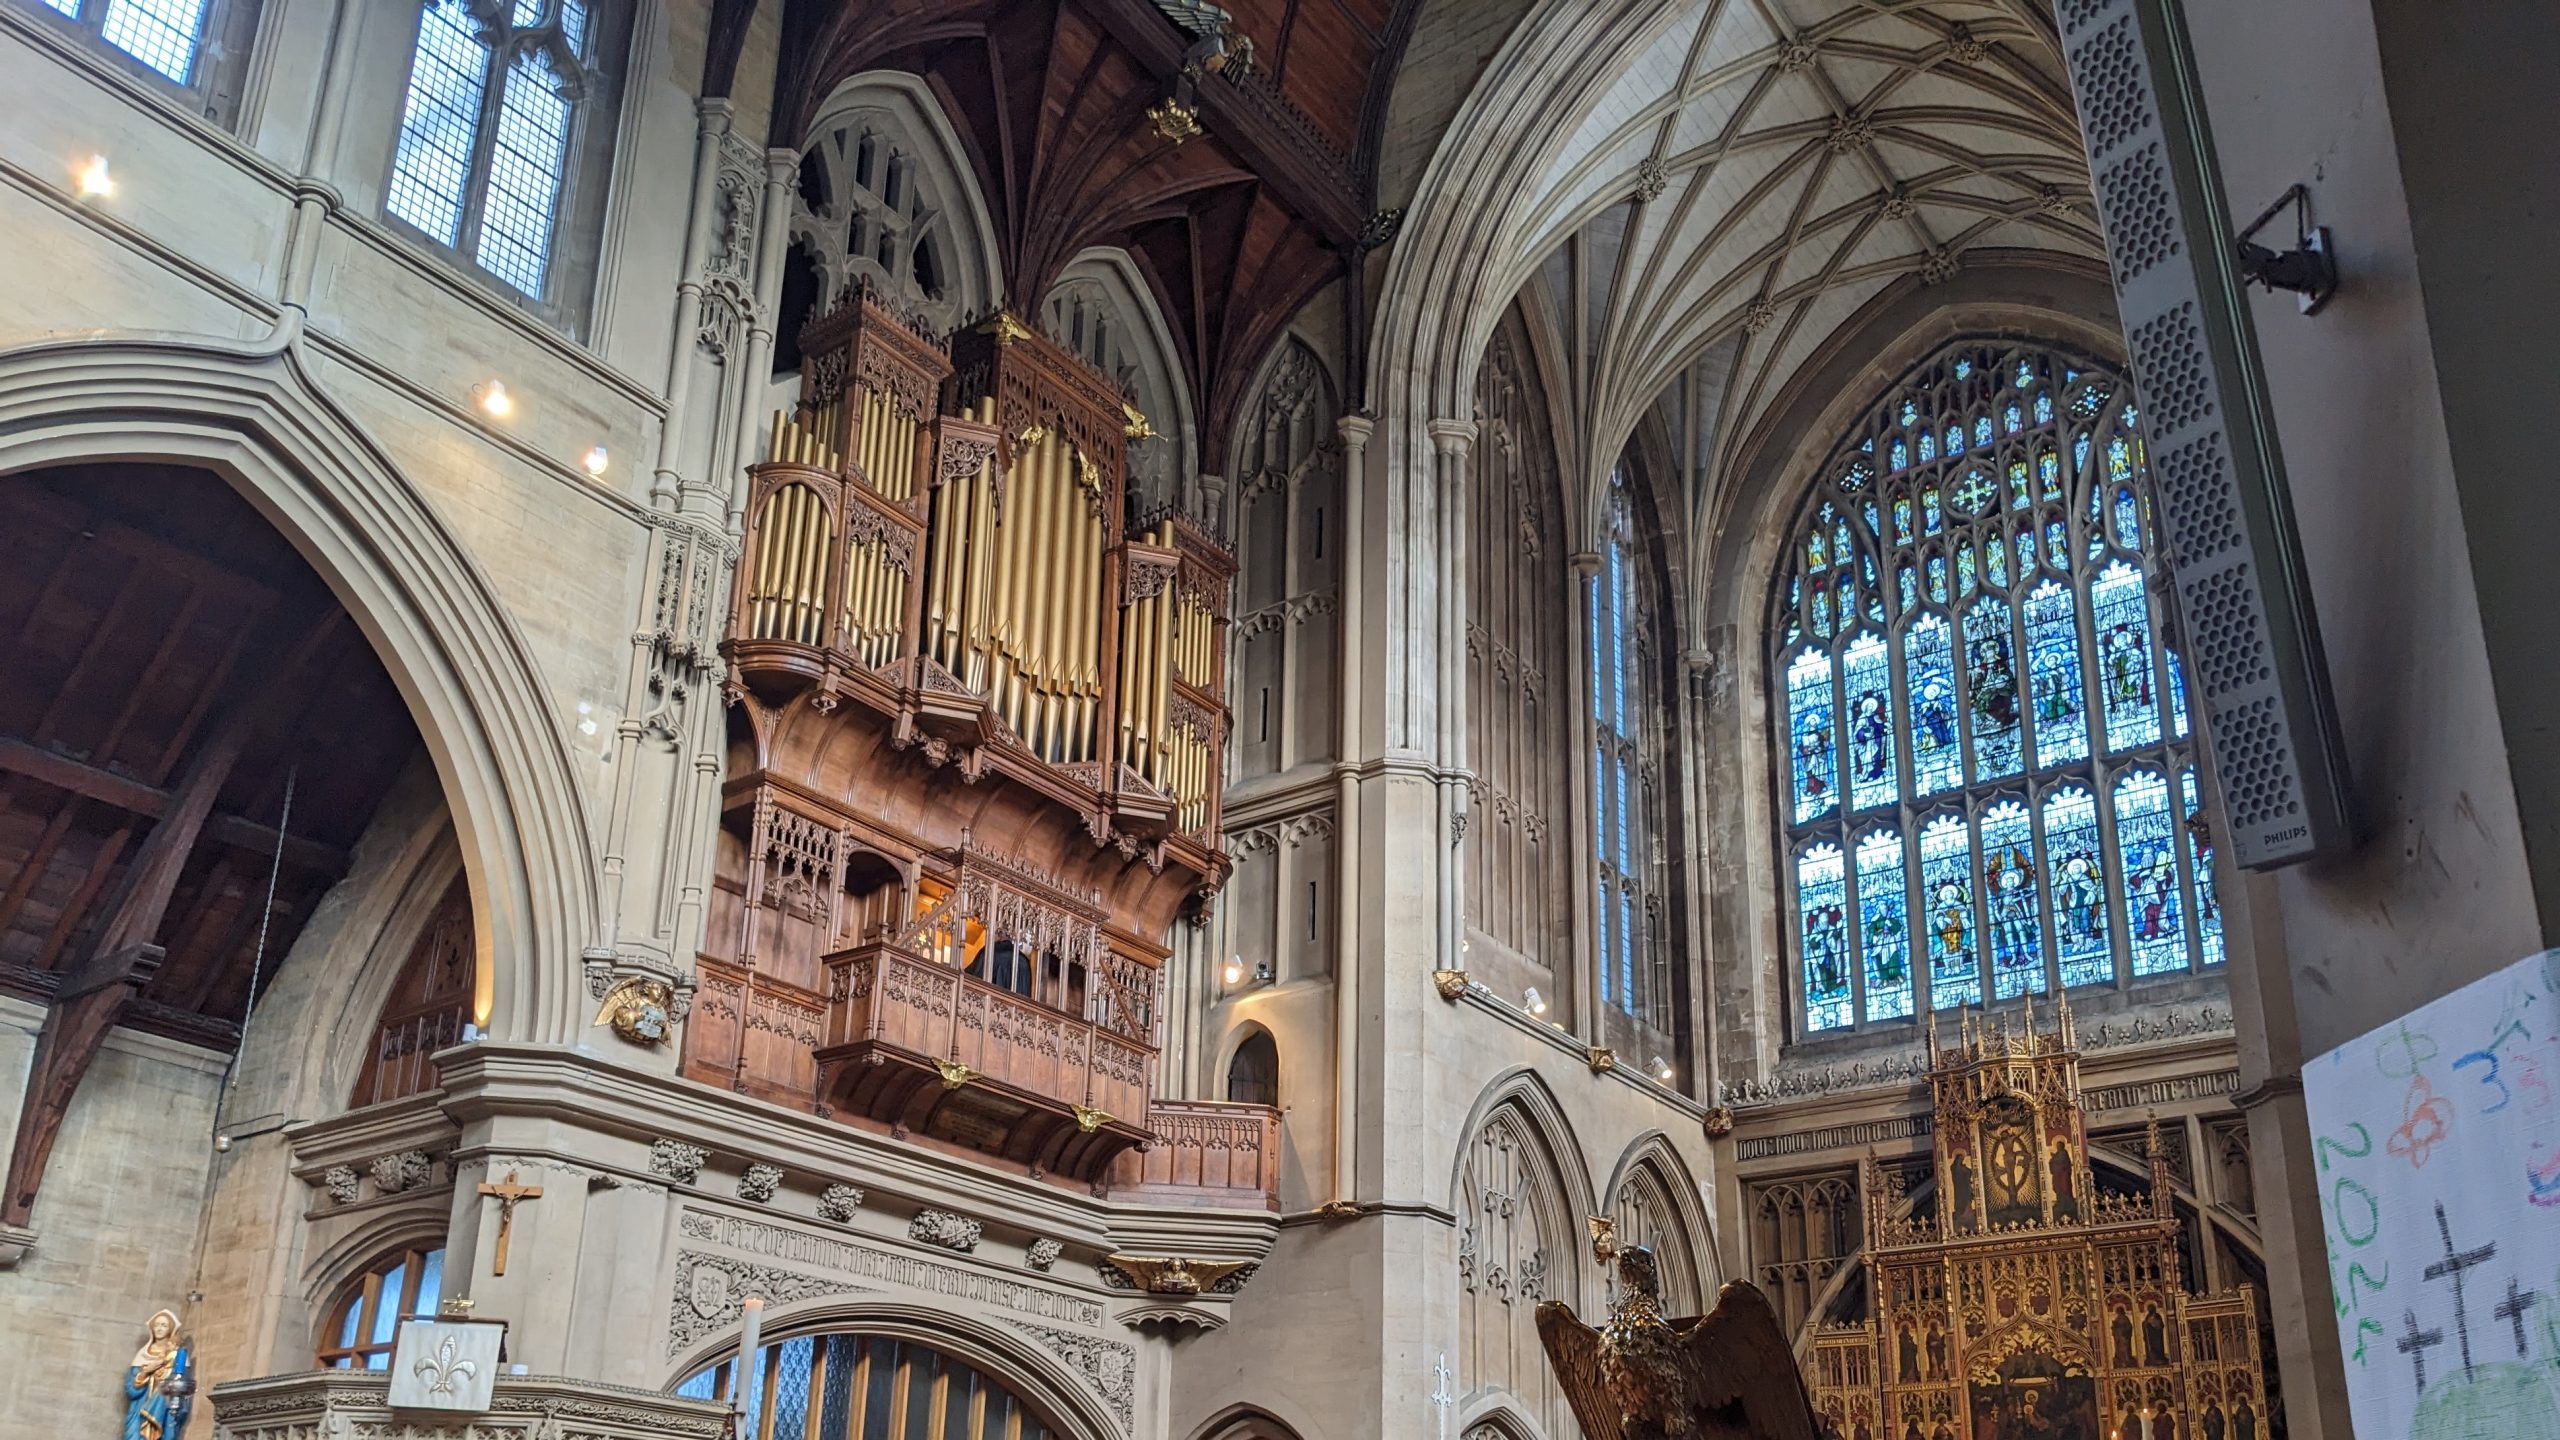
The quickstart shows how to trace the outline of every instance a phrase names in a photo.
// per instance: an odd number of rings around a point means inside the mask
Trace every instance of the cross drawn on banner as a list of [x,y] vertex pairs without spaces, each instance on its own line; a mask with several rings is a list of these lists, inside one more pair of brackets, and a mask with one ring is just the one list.
[[517,1171],[511,1169],[504,1183],[483,1183],[477,1187],[477,1194],[498,1198],[500,1221],[494,1250],[492,1275],[502,1276],[505,1272],[509,1253],[513,1215],[516,1205],[522,1201],[538,1198],[543,1194],[542,1186],[520,1184]]

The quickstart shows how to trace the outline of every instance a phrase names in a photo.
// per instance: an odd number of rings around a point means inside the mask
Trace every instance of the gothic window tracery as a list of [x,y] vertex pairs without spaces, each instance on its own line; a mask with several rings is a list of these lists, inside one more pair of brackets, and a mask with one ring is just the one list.
[[1499,1109],[1470,1142],[1460,1186],[1458,1278],[1461,1292],[1461,1387],[1467,1394],[1489,1386],[1507,1390],[1548,1420],[1550,1430],[1569,1423],[1536,1330],[1534,1312],[1542,1299],[1573,1299],[1571,1279],[1576,1253],[1551,1159],[1517,1110]]
[[1844,1029],[1948,1007],[2181,973],[2220,963],[2223,953],[2184,685],[2135,397],[2120,375],[2049,349],[1962,342],[1926,362],[1869,412],[1811,486],[1775,581],[1769,643],[1777,748],[1782,757],[1784,880],[1804,1033]]
[[123,59],[199,99],[206,118],[227,122],[237,86],[236,63],[256,29],[257,6],[249,0],[47,0],[31,0],[35,8],[58,18],[67,27],[74,27]]
[[867,283],[938,332],[947,332],[996,303],[989,252],[970,180],[928,107],[933,103],[874,77],[840,91],[813,125],[803,153],[789,226],[792,243],[779,308],[776,353],[777,373],[798,367],[797,327],[807,319],[832,307],[857,283]]
[[580,212],[594,213],[602,199],[609,75],[605,67],[618,17],[584,0],[522,0],[497,8],[462,0],[432,0],[420,9],[405,102],[385,200],[386,211],[412,232],[470,262],[477,270],[538,305],[561,311],[575,288],[562,231],[585,228]]
[[1473,463],[1468,492],[1466,651],[1470,807],[1463,847],[1466,921],[1476,948],[1468,964],[1512,995],[1529,983],[1556,995],[1553,974],[1571,945],[1571,905],[1564,883],[1589,883],[1570,876],[1571,832],[1553,828],[1569,814],[1576,740],[1566,622],[1571,612],[1559,476],[1546,405],[1516,321],[1497,331],[1480,372]]
[[1133,265],[1120,250],[1095,250],[1078,256],[1061,274],[1042,307],[1043,322],[1051,338],[1079,356],[1119,389],[1147,420],[1147,435],[1131,437],[1127,448],[1128,505],[1135,516],[1176,504],[1190,505],[1192,438],[1191,405],[1167,332]]
[[1749,1192],[1751,1251],[1755,1282],[1769,1296],[1791,1331],[1801,1328],[1827,1290],[1834,1274],[1858,1253],[1863,1243],[1859,1191],[1853,1174],[1827,1173],[1757,1183]]
[[1674,1182],[1649,1159],[1633,1165],[1615,1191],[1613,1215],[1619,1244],[1647,1246],[1657,1258],[1666,1313],[1681,1316],[1704,1313],[1706,1305],[1698,1285],[1696,1253],[1675,1198]]

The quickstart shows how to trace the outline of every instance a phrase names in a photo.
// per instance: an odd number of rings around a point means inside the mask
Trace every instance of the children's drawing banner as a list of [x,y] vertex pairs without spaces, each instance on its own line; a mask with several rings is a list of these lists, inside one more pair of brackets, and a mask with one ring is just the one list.
[[2303,1074],[2334,1296],[2355,1430],[2361,1440],[2560,1440],[2560,951],[2549,951],[2453,992],[2306,1065]]

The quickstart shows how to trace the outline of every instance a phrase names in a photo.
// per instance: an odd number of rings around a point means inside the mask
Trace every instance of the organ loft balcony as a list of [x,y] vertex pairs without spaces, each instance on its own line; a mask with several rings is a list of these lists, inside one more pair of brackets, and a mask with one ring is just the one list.
[[1127,499],[1126,446],[1148,423],[1109,383],[1064,349],[1001,313],[945,343],[883,296],[862,285],[803,329],[803,397],[771,427],[767,459],[751,468],[748,513],[726,641],[731,753],[719,853],[682,1073],[909,1142],[1011,1166],[1052,1181],[1165,1202],[1272,1207],[1275,1115],[1263,1107],[1157,1098],[1161,971],[1173,925],[1197,916],[1228,870],[1217,842],[1231,556],[1209,531],[1169,507],[1139,514]]

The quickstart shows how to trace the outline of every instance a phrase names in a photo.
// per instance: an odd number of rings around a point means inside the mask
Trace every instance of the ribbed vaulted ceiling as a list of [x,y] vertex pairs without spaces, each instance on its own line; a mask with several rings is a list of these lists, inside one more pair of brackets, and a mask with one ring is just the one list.
[[1677,372],[1714,346],[1723,434],[1739,434],[1810,350],[1881,288],[1914,271],[1931,280],[1955,272],[1967,252],[1994,246],[2102,255],[2070,96],[2049,14],[2038,0],[1691,0],[1581,123],[1538,186],[1526,233],[1572,336],[1581,402],[1604,462]]

